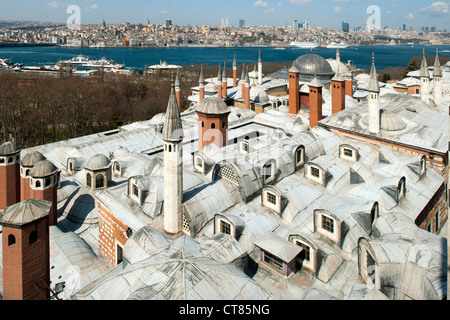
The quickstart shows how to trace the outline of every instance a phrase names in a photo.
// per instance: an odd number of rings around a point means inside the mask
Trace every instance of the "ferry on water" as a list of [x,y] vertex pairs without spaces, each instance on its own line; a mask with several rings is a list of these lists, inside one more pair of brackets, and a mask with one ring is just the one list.
[[349,47],[349,45],[345,43],[340,43],[332,42],[330,43],[329,43],[326,47],[330,49],[338,49],[338,48],[340,49]]
[[293,42],[288,46],[292,48],[297,48],[312,49],[316,48],[320,46],[320,44],[312,42]]

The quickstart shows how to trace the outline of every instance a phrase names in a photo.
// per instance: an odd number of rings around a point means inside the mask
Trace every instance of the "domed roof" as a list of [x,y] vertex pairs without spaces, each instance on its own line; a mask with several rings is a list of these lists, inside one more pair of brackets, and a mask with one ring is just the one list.
[[217,86],[214,82],[212,82],[208,83],[205,87],[205,92],[216,92],[218,91],[218,87]]
[[299,57],[294,63],[300,74],[315,75],[319,76],[320,75],[325,75],[334,76],[334,73],[330,64],[325,59],[318,55],[311,53]]
[[19,150],[17,146],[14,142],[6,142],[0,146],[0,156],[4,156],[14,154],[18,152]]
[[263,87],[259,85],[252,85],[250,89],[250,100],[259,103],[265,103],[269,102],[269,99],[267,94]]
[[44,217],[49,215],[52,204],[50,201],[45,201],[33,199],[29,199],[6,208],[2,214],[0,214],[0,223],[21,226],[25,225],[29,223],[40,219]]
[[33,169],[31,170],[30,175],[35,178],[47,177],[53,174],[57,171],[57,169],[53,163],[47,160],[42,160],[34,165]]
[[231,110],[222,99],[221,99],[216,96],[211,96],[205,98],[197,105],[195,110],[198,112],[205,114],[217,114],[217,115],[229,113],[231,112]]
[[[407,127],[406,126],[406,125],[400,117],[396,114],[392,112],[386,110],[382,110],[381,115],[381,129],[387,131],[397,131],[402,130]],[[363,122],[367,125],[369,124],[369,117],[367,114],[367,116],[363,118]]]
[[344,75],[350,72],[347,66],[342,62],[335,59],[327,59],[326,61],[329,63],[333,71],[333,72],[337,73],[339,70],[339,74]]
[[21,162],[21,165],[24,167],[32,167],[37,163],[46,159],[39,151],[33,151],[31,152],[26,154],[23,158]]
[[98,155],[95,155],[89,160],[85,166],[86,169],[96,171],[94,170],[99,170],[108,168],[110,166],[111,162],[105,155],[101,154],[96,154]]

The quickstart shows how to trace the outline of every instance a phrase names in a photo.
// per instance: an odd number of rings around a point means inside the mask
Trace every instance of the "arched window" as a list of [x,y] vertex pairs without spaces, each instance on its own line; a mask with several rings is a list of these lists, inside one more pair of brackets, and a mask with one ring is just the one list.
[[11,157],[8,158],[8,163],[12,163],[13,162],[13,158]]
[[211,129],[215,129],[216,127],[215,123],[212,123],[211,125]]
[[305,150],[304,146],[299,146],[295,151],[295,163],[297,167],[303,165],[305,161]]
[[170,144],[168,147],[168,151],[171,152],[172,152],[172,147]]
[[96,176],[95,181],[96,186],[94,187],[99,188],[103,188],[104,186],[104,176],[101,174],[100,174]]
[[203,129],[205,127],[205,123],[202,121],[201,125]]
[[38,236],[37,231],[32,231],[29,236],[29,244],[31,245],[37,242],[38,240]]
[[91,188],[92,186],[92,176],[89,172],[86,177],[86,183],[87,187]]
[[41,186],[41,183],[38,179],[35,183],[35,187],[38,188],[42,187]]
[[45,181],[45,187],[49,187],[51,183],[51,182],[49,178],[46,178]]
[[8,246],[14,245],[16,242],[15,236],[11,234],[12,235],[8,235]]
[[226,123],[224,121],[222,124],[222,129],[224,129],[226,125]]

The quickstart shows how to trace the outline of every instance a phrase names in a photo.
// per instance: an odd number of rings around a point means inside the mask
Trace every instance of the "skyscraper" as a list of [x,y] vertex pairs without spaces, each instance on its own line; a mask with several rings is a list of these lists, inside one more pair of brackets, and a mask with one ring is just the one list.
[[242,28],[245,26],[245,20],[241,19],[240,21],[239,19],[239,27]]
[[349,23],[343,22],[342,23],[342,30],[347,33],[349,32]]

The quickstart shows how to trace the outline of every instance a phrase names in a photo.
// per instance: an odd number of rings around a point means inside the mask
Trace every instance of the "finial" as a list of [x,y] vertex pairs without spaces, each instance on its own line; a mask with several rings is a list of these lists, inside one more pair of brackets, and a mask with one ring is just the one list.
[[375,63],[374,60],[375,60],[374,56],[374,52],[372,52],[372,63],[374,64]]
[[171,87],[173,88],[175,85],[174,77],[174,73],[172,70],[171,75]]

